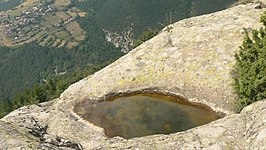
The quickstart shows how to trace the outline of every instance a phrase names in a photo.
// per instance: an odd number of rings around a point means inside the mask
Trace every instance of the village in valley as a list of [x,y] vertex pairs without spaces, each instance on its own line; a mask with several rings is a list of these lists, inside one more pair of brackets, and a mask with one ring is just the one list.
[[87,14],[74,7],[70,7],[70,0],[27,0],[18,6],[10,10],[6,11],[0,11],[0,45],[10,46],[13,45],[20,45],[25,43],[29,43],[34,41],[44,46],[62,47],[66,47],[71,48],[79,44],[85,37],[85,33],[76,20],[77,17],[83,17]]

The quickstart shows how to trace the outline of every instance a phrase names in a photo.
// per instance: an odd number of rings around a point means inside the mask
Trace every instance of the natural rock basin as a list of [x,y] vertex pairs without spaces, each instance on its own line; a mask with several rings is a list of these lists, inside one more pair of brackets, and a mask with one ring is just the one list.
[[81,116],[86,120],[92,123],[105,129],[105,132],[108,137],[120,136],[128,139],[130,138],[143,136],[155,134],[168,134],[186,130],[197,126],[202,125],[221,118],[221,115],[212,111],[209,107],[197,104],[189,103],[186,101],[174,96],[170,96],[155,94],[132,94],[127,96],[115,97],[111,98],[105,101],[97,103],[93,103],[90,101],[84,101],[76,105],[74,109],[74,112]]

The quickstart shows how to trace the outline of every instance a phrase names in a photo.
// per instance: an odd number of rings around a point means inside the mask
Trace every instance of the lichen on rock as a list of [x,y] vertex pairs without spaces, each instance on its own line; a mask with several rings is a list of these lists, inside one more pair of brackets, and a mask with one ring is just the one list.
[[[266,144],[266,130],[265,120],[266,100],[255,103],[243,109],[240,114],[235,114],[233,110],[233,103],[236,97],[231,86],[232,78],[231,80],[230,72],[234,64],[234,54],[239,51],[239,46],[242,44],[243,28],[257,29],[261,26],[260,22],[260,16],[265,9],[255,9],[259,4],[253,4],[239,5],[226,10],[214,13],[182,20],[167,27],[159,33],[159,35],[144,43],[121,58],[98,72],[72,85],[57,99],[49,103],[24,107],[13,112],[2,119],[5,123],[9,121],[13,125],[21,125],[22,130],[30,124],[22,121],[34,116],[42,123],[48,125],[47,133],[51,135],[63,137],[78,142],[86,149],[191,149],[263,149]],[[73,108],[79,101],[86,100],[96,103],[103,100],[106,96],[115,93],[124,93],[144,90],[145,89],[152,89],[159,92],[168,93],[182,97],[192,102],[204,104],[216,111],[226,113],[225,117],[217,121],[182,132],[165,135],[154,135],[145,137],[135,138],[127,140],[119,137],[107,138],[103,129],[84,120],[79,116],[73,112]],[[4,136],[8,135],[9,130],[1,127],[1,134]],[[8,142],[0,142],[0,147]],[[22,146],[27,144],[21,142],[18,146]]]

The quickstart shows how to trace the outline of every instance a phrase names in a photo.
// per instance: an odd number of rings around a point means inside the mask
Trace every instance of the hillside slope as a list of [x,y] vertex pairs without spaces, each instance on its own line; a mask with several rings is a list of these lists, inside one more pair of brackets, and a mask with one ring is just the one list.
[[[0,101],[9,101],[17,94],[31,88],[35,85],[40,83],[48,78],[57,78],[57,73],[64,72],[67,74],[71,74],[77,70],[82,70],[86,67],[100,65],[111,61],[121,57],[124,53],[111,44],[106,41],[104,32],[95,25],[93,18],[91,18],[72,4],[70,0],[47,0],[43,1],[39,0],[25,0],[20,6],[13,5],[12,9],[7,6],[16,1],[12,0],[7,1],[1,1],[1,7],[5,6],[9,10],[3,11],[0,10],[0,72],[1,73],[0,80]],[[85,31],[87,35],[83,35]]]
[[[237,1],[235,0],[226,0],[222,1],[218,0],[155,0],[151,1],[147,0],[130,0],[126,1],[120,0],[107,0],[97,1],[97,3],[93,0],[92,1],[88,1],[88,3],[91,3],[94,10],[96,14],[96,20],[99,27],[105,29],[114,43],[119,45],[127,51],[130,50],[128,46],[124,45],[126,42],[131,43],[145,31],[149,28],[154,28],[161,29],[170,23],[172,23],[182,19],[190,17],[218,11],[226,8]],[[98,7],[93,7],[96,3]]]
[[[237,1],[235,0],[227,0],[223,1],[215,0],[158,0],[154,1],[144,0],[130,0],[126,1],[120,0],[102,0],[102,5],[99,1],[101,7],[95,9],[97,21],[99,26],[115,32],[118,32],[132,25],[135,37],[140,35],[143,31],[147,30],[147,27],[154,28],[158,28],[163,27],[159,24],[165,24],[169,23],[170,15],[172,22],[193,16],[200,15],[217,11],[224,9]],[[90,3],[95,3],[93,0]]]
[[[0,144],[4,148],[26,147],[33,146],[35,142],[29,143],[20,143],[20,145],[6,144],[13,142],[7,135],[6,130],[13,130],[13,126],[20,126],[22,131],[33,126],[32,117],[42,126],[48,125],[45,142],[39,142],[42,146],[46,144],[57,136],[80,143],[86,149],[166,149],[256,149],[263,149],[266,144],[266,137],[265,132],[266,128],[265,119],[266,101],[264,100],[251,105],[244,108],[240,114],[235,114],[232,110],[232,104],[235,99],[231,85],[230,71],[234,63],[234,54],[238,51],[242,41],[243,27],[250,28],[260,28],[259,17],[266,9],[254,9],[258,4],[249,4],[247,5],[240,5],[220,12],[182,20],[167,27],[157,36],[138,47],[115,62],[98,72],[70,86],[59,98],[47,103],[23,107],[11,113],[0,121],[9,122],[12,126],[7,129],[0,129],[1,133],[5,137]],[[158,92],[180,96],[190,101],[206,105],[218,112],[226,113],[226,117],[205,125],[182,132],[165,135],[154,135],[145,137],[135,138],[127,140],[119,137],[111,138],[106,137],[103,129],[92,124],[84,120],[79,116],[73,112],[73,107],[78,103],[85,100],[92,104],[99,103],[107,97],[123,93],[131,93],[137,91],[149,91]],[[25,136],[25,142],[29,136]]]

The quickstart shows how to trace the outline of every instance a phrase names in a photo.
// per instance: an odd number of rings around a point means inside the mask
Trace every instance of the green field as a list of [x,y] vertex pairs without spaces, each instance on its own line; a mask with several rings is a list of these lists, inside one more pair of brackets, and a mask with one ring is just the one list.
[[61,22],[60,16],[59,18],[57,15],[47,15],[44,20],[46,20],[41,24],[46,27],[53,26],[53,25]]
[[[5,36],[3,31],[3,38],[7,38],[1,41],[1,45],[13,45],[12,44],[18,45],[28,43],[35,41],[40,42],[40,45],[50,46],[54,47],[55,46],[67,46],[69,49],[79,44],[80,41],[84,40],[85,36],[85,33],[75,19],[80,14],[87,14],[76,8],[69,7],[69,9],[62,11],[58,9],[54,9],[54,8],[67,6],[70,2],[70,0],[64,1],[66,0],[55,0],[54,4],[46,4],[43,3],[39,6],[43,1],[37,0],[26,0],[21,6],[11,10],[8,10],[2,18],[0,18],[0,23],[4,23],[2,24],[5,25],[5,20],[10,20],[14,21],[18,20],[23,17],[25,18],[25,12],[27,12],[27,18],[33,18],[33,23],[21,27],[21,25],[13,24],[11,28],[13,32]],[[35,15],[34,9],[38,11],[42,9],[48,10],[41,13],[43,14]],[[22,28],[22,33],[15,32],[17,29],[21,30]],[[41,21],[41,23],[39,24],[36,25],[36,21]],[[47,36],[49,40],[47,43]],[[67,12],[72,13],[69,15]],[[55,37],[51,39],[50,37]],[[8,14],[8,18],[6,14]]]
[[73,40],[72,39],[72,38],[70,34],[68,32],[64,31],[60,31],[60,32],[55,33],[55,37],[62,40],[67,41]]

